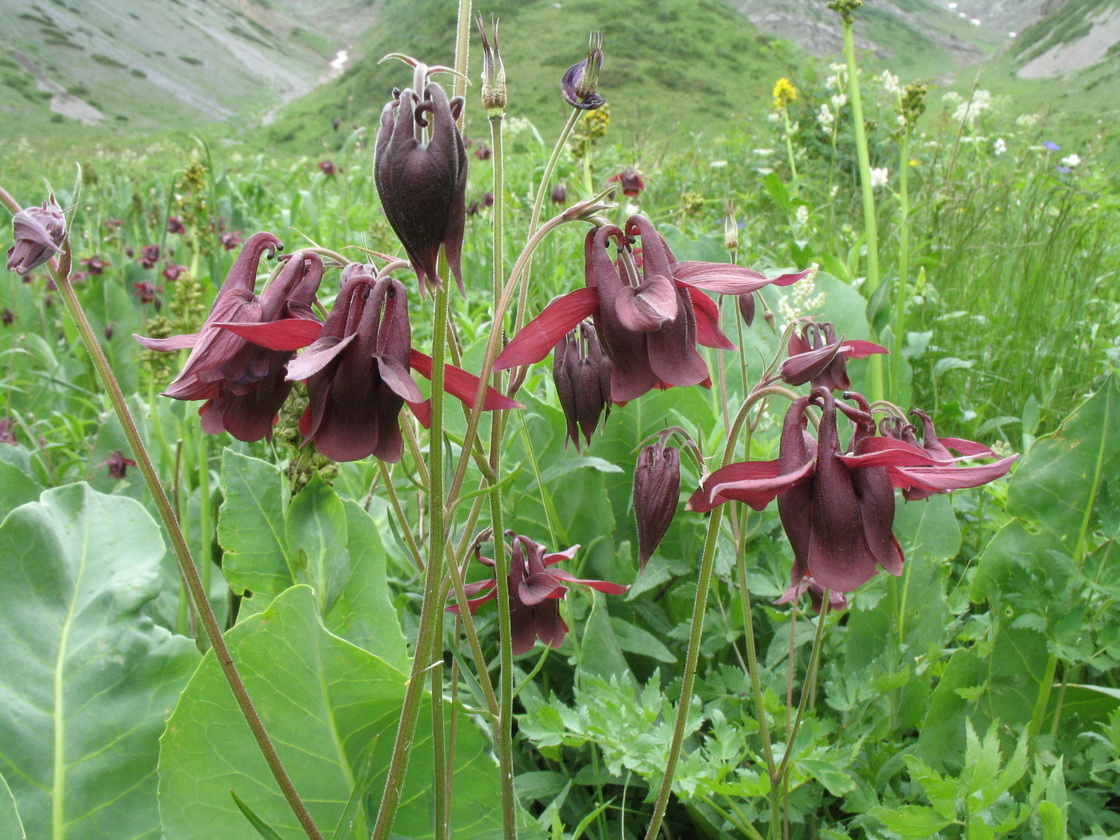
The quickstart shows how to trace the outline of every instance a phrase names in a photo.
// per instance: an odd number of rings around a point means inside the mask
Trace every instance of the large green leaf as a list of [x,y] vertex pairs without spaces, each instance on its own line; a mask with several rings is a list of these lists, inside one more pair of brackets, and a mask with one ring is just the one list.
[[279,470],[273,464],[225,449],[222,454],[221,471],[221,486],[223,498],[218,521],[218,539],[223,549],[223,571],[232,590],[239,595],[247,592],[262,596],[260,603],[251,605],[261,609],[270,598],[292,584],[292,577],[285,545],[284,525],[285,498]]
[[[229,645],[249,691],[297,788],[321,829],[329,832],[343,812],[366,750],[374,750],[374,779],[353,836],[368,836],[368,814],[378,804],[405,691],[405,675],[379,658],[327,632],[318,616],[311,588],[298,585],[281,594],[264,611],[246,619],[228,632]],[[182,695],[161,742],[159,798],[164,830],[169,840],[256,840],[257,835],[228,794],[232,788],[256,814],[287,839],[304,836],[275,785],[212,655],[208,654]],[[460,718],[454,756],[456,765],[452,814],[455,838],[484,837],[501,826],[496,767],[481,733],[468,721]],[[394,828],[397,836],[418,838],[431,837],[431,715],[426,701],[413,745],[402,803]]]
[[140,504],[131,499],[102,495],[81,484],[46,491],[39,501],[15,509],[0,526],[0,706],[0,771],[11,782],[27,832],[34,838],[159,838],[159,824],[155,805],[157,740],[165,720],[198,658],[192,642],[153,624],[144,609],[158,594],[160,560],[164,550],[159,528]]
[[1058,431],[1036,441],[1019,466],[1009,489],[1008,510],[1015,515],[1036,523],[1056,536],[1069,556],[1077,558],[1084,547],[1078,543],[1092,520],[1092,512],[1104,482],[1120,474],[1120,383],[1113,377],[1064,421]]
[[4,778],[0,775],[0,840],[26,840],[26,838],[13,795]]
[[[0,457],[0,519],[18,506],[38,499],[42,489],[20,466],[8,459]],[[21,453],[26,459],[26,453],[16,447],[1,446],[0,453],[6,455],[9,450],[15,453]]]

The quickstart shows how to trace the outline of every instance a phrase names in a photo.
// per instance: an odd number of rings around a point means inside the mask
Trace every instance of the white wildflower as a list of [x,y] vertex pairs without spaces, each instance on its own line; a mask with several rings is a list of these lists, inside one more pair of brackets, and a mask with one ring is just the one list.
[[821,103],[817,118],[818,123],[822,131],[826,133],[831,133],[835,122],[835,117],[827,103]]
[[958,93],[954,91],[950,91],[942,96],[942,103],[947,108],[954,108],[963,103],[964,101],[963,97]]
[[815,279],[820,267],[815,262],[810,268],[812,273],[790,287],[790,293],[782,295],[778,304],[778,310],[787,323],[791,323],[799,318],[810,314],[821,307],[826,299],[826,294],[822,291],[816,294]]
[[770,112],[767,116],[767,121],[771,123],[777,123],[781,121],[781,116],[776,112]]
[[756,148],[752,150],[754,155],[758,156],[763,157],[769,156],[774,154],[774,150],[767,148]]
[[1076,154],[1072,154],[1060,160],[1061,164],[1068,167],[1075,167],[1081,163],[1081,158]]
[[881,76],[881,82],[886,92],[896,94],[901,94],[901,87],[898,77],[893,74],[888,70],[884,70]]
[[971,20],[970,18],[970,23],[975,26],[977,26],[981,25],[981,21],[978,19],[972,18]]
[[883,188],[887,186],[889,177],[889,169],[885,167],[880,168],[871,168],[870,173],[870,184],[873,189]]
[[1033,128],[1038,122],[1040,118],[1038,114],[1023,114],[1016,118],[1016,126],[1027,129]]
[[841,92],[833,95],[830,98],[833,108],[838,112],[847,104],[848,100],[847,94]]
[[993,145],[993,153],[997,156],[1004,154],[1007,150],[1006,144],[1003,138],[997,138]]
[[831,188],[830,193],[830,197],[835,197],[839,190],[839,185],[834,184]]
[[809,216],[809,208],[805,205],[799,205],[795,212],[795,225],[798,229],[802,228],[807,224]]
[[716,160],[710,162],[710,168],[717,169],[724,168],[728,166],[728,161],[724,160]]

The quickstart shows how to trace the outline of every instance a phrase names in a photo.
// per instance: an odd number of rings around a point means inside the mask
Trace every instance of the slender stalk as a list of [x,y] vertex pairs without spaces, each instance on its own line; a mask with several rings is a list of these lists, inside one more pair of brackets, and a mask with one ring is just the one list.
[[[850,15],[843,15],[844,52],[848,71],[849,91],[857,149],[858,164],[859,168],[867,255],[866,297],[870,300],[880,285],[878,254],[878,233],[874,198],[872,190],[868,144],[861,99],[852,23]],[[883,399],[883,366],[881,356],[871,358],[872,400]],[[876,333],[872,324],[872,334]]]
[[[157,511],[170,539],[179,567],[215,655],[237,703],[281,791],[308,838],[322,840],[321,835],[286,771],[250,698],[223,638],[196,567],[170,501],[161,483],[124,397],[69,280],[70,248],[67,240],[60,262],[50,261],[48,267],[117,415],[135,460],[154,499]],[[0,187],[0,200],[18,213],[18,204]]]
[[[505,549],[502,504],[502,496],[498,489],[503,423],[499,412],[493,412],[491,420],[490,462],[492,489],[490,496],[491,524],[494,534],[495,577],[497,585],[500,655],[499,693],[500,707],[497,725],[497,737],[504,836],[508,840],[516,840],[517,830],[512,739],[513,695],[513,669],[512,632],[508,576],[510,559],[506,555]],[[499,112],[489,116],[494,164],[493,175],[494,210],[492,262],[494,311],[496,316],[501,301],[504,273],[504,166],[503,115]],[[495,386],[500,388],[502,376],[495,376]]]
[[898,397],[903,375],[903,346],[905,334],[906,304],[908,291],[910,215],[908,187],[910,128],[907,124],[899,141],[899,250],[898,273],[894,297],[894,309],[891,321],[891,327],[893,339],[891,351],[892,370],[891,383],[892,393]]
[[758,663],[750,600],[749,581],[746,563],[745,540],[737,552],[736,561],[740,588],[743,617],[747,641],[748,670],[751,682],[753,699],[758,714],[759,731],[768,772],[772,778],[775,774],[776,766],[768,724],[766,717],[760,680],[758,673]]

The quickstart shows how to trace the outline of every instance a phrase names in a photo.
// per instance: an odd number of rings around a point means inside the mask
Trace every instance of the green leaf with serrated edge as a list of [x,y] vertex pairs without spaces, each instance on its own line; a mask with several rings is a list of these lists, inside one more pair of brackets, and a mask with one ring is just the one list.
[[1008,496],[1008,510],[1015,515],[1036,523],[1057,537],[1065,553],[1076,558],[1083,549],[1083,538],[1092,518],[1092,512],[1105,480],[1120,475],[1120,381],[1113,376],[1091,397],[1079,406],[1062,424],[1057,432],[1038,439],[1022,460],[1011,483]]
[[27,840],[18,812],[14,797],[4,778],[0,775],[0,840]]
[[580,652],[579,665],[580,673],[598,676],[607,681],[612,675],[619,675],[632,683],[633,678],[621,647],[612,627],[604,594],[593,590],[588,590],[593,606],[582,628],[578,628],[580,635]]
[[677,662],[677,657],[651,633],[623,619],[611,617],[610,623],[620,647],[623,651],[646,656],[661,662],[672,663]]
[[99,494],[83,483],[45,491],[39,501],[14,509],[0,527],[0,696],[7,698],[0,719],[0,771],[12,787],[29,837],[79,840],[90,837],[159,838],[160,828],[155,804],[157,739],[169,712],[199,657],[192,642],[153,624],[144,609],[158,595],[160,561],[165,549],[159,528],[141,504],[131,499]]
[[350,575],[324,620],[328,630],[378,656],[401,671],[408,671],[410,664],[406,643],[395,608],[392,603],[386,573],[387,556],[375,522],[363,508],[352,500],[343,500],[347,528]]
[[[244,620],[227,633],[231,653],[284,763],[316,824],[326,831],[338,822],[355,783],[363,754],[373,746],[375,771],[358,826],[367,836],[369,816],[379,802],[404,697],[406,676],[379,658],[327,632],[318,617],[310,588],[296,585],[278,596],[265,610]],[[286,840],[305,836],[277,788],[211,653],[206,656],[183,693],[161,741],[159,800],[167,840],[255,840],[252,830],[227,795],[230,788],[238,790],[248,805]],[[501,825],[496,768],[480,730],[460,716],[456,743],[451,820],[455,838],[481,838]],[[424,702],[410,756],[410,763],[394,831],[404,837],[431,838],[432,757],[429,701]]]
[[231,790],[230,795],[237,807],[260,836],[266,840],[282,840],[278,834],[259,817],[252,810],[237,794],[235,791]]
[[314,589],[320,614],[326,614],[332,607],[346,581],[350,578],[351,564],[348,548],[347,517],[341,500],[332,488],[316,474],[292,501],[287,512],[285,524],[285,536],[287,552],[295,568],[295,583],[306,583]]
[[883,823],[888,830],[906,838],[924,838],[934,836],[953,822],[944,818],[935,810],[928,807],[913,805],[908,805],[893,809],[889,809],[883,806],[877,806],[868,813]]
[[936,811],[945,819],[952,820],[956,818],[958,785],[956,779],[943,777],[915,756],[902,756],[912,781],[917,782]]
[[248,591],[254,596],[243,606],[248,613],[261,608],[272,598],[292,584],[292,574],[286,552],[284,533],[285,511],[284,487],[279,469],[268,462],[240,454],[228,448],[222,452],[221,472],[222,504],[219,512],[217,530],[218,540],[223,549],[223,571],[232,590],[239,595]]

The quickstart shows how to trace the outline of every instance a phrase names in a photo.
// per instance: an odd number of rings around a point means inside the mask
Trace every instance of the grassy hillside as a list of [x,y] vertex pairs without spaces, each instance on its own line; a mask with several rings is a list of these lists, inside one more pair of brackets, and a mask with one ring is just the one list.
[[[476,4],[477,11],[501,18],[501,50],[509,81],[510,114],[529,117],[543,133],[556,131],[567,117],[569,108],[559,95],[559,80],[566,68],[585,56],[588,31],[601,28],[605,36],[605,58],[600,88],[611,106],[611,136],[629,143],[642,144],[685,140],[692,132],[719,133],[731,122],[749,119],[764,111],[773,82],[788,71],[778,52],[768,48],[770,41],[738,14],[717,0],[664,0],[652,5],[641,0],[618,0],[607,9],[597,0],[569,0],[560,7],[549,0],[499,0]],[[453,50],[454,6],[444,0],[389,0],[381,12],[381,21],[360,48],[367,58],[355,64],[342,76],[286,110],[268,134],[271,141],[306,149],[332,142],[331,122],[337,115],[348,124],[372,126],[393,87],[408,83],[409,73],[399,62],[376,63],[380,55],[404,51],[430,63],[449,63]],[[477,45],[471,60],[472,95],[476,98],[481,57]],[[481,137],[484,125],[468,125],[468,132]]]

